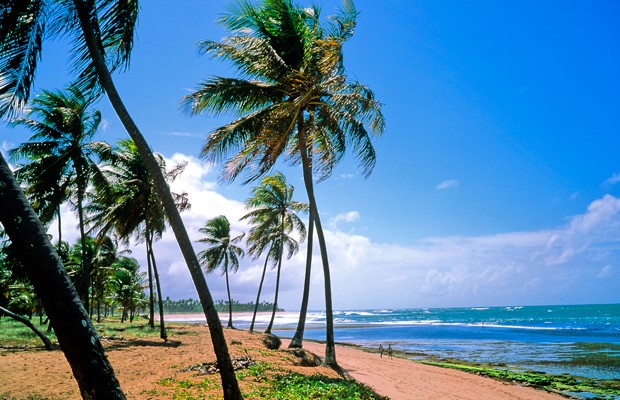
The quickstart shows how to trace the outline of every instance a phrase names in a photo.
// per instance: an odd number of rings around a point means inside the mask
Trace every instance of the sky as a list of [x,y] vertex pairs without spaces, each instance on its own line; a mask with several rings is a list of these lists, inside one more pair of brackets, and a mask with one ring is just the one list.
[[[335,309],[435,307],[599,303],[620,303],[620,41],[620,4],[616,1],[433,1],[357,0],[358,24],[354,35],[344,48],[347,76],[370,87],[382,103],[387,129],[374,143],[378,163],[368,180],[360,174],[353,156],[343,159],[329,179],[316,185],[317,202],[326,230]],[[192,210],[182,215],[192,240],[208,219],[224,213],[238,234],[249,229],[239,218],[247,212],[244,205],[252,186],[219,182],[219,165],[209,165],[197,157],[207,134],[233,117],[189,116],[179,110],[179,100],[210,75],[235,76],[228,64],[198,54],[196,43],[201,40],[219,40],[227,34],[216,22],[231,2],[187,0],[173,5],[163,1],[143,1],[130,70],[114,75],[122,97],[153,149],[172,162],[189,162],[172,190],[188,192]],[[198,297],[170,231],[155,246],[164,295],[174,299]],[[46,44],[35,90],[61,88],[70,81],[70,65],[66,55],[67,45],[60,40]],[[279,304],[288,311],[300,308],[305,256],[304,244],[298,254],[284,263]],[[234,300],[254,301],[263,261],[246,258],[230,282]],[[106,99],[97,105],[104,115],[99,138],[113,143],[126,135]],[[316,254],[309,307],[316,310],[324,308],[320,259]],[[278,169],[286,174],[298,200],[306,200],[300,168],[281,164]],[[0,141],[3,151],[27,140],[29,133],[0,126]],[[215,300],[226,298],[224,278],[216,273],[206,278]],[[76,217],[67,209],[63,221],[65,238],[77,238]],[[263,300],[272,301],[276,271],[269,271]],[[339,1],[318,1],[324,17],[334,14]],[[135,246],[133,256],[144,261],[142,245]]]

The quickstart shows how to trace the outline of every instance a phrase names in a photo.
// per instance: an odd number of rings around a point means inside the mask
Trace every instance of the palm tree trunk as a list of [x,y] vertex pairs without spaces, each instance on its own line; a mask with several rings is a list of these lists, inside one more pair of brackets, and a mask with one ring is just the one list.
[[127,110],[115,86],[105,61],[100,40],[97,36],[91,22],[90,15],[93,10],[88,8],[82,0],[73,0],[88,49],[95,66],[99,81],[106,93],[110,102],[126,130],[134,142],[149,171],[159,198],[162,202],[167,216],[187,265],[205,314],[222,380],[222,385],[225,399],[242,399],[220,320],[198,259],[179,213],[164,176],[148,144]]
[[276,279],[275,295],[274,302],[272,310],[272,315],[269,323],[264,333],[271,333],[277,309],[277,305],[278,299],[280,278],[284,247],[284,230],[285,224],[284,215],[282,215],[280,234],[280,247],[278,257],[278,263]]
[[333,329],[333,315],[331,285],[330,272],[327,249],[314,193],[312,174],[312,166],[308,154],[308,150],[305,133],[303,126],[303,116],[298,117],[298,129],[299,143],[305,187],[307,192],[311,215],[313,215],[316,228],[323,267],[325,291],[326,325],[326,344],[324,364],[336,370],[340,370],[336,360],[334,332]]
[[225,273],[227,292],[228,297],[229,313],[229,319],[227,327],[232,328],[233,328],[232,317],[232,302],[229,283],[228,262],[228,256],[229,255],[225,254]]
[[157,292],[158,296],[159,314],[160,318],[160,338],[167,342],[167,334],[165,326],[164,316],[163,301],[162,296],[159,276],[153,250],[152,236],[151,235],[149,246],[149,254],[146,255],[151,258],[151,262],[155,279]]
[[[279,260],[277,270],[276,280],[275,295],[271,318],[269,323],[265,331],[265,333],[271,333],[271,332],[275,318],[275,315],[277,310],[277,306],[279,290],[280,276],[281,272],[282,258],[282,254],[281,254],[279,258]],[[283,252],[281,251],[279,252],[281,253]]]
[[60,206],[59,204],[57,209],[58,221],[58,248],[60,251],[62,244],[62,232],[61,217],[61,213]]
[[249,332],[253,332],[253,330],[257,313],[258,308],[263,284],[266,273],[267,266],[269,258],[269,256],[267,256],[265,260],[264,267],[262,273],[255,304],[254,309],[254,311],[251,323],[249,330]]
[[79,226],[81,246],[81,253],[82,275],[80,285],[80,295],[86,309],[92,318],[92,310],[90,307],[89,289],[90,285],[90,264],[89,255],[87,255],[86,240],[86,235],[84,227],[83,204],[83,198],[85,190],[85,184],[82,170],[78,165],[76,170],[77,190],[77,202]]
[[125,399],[111,365],[107,359],[99,338],[78,295],[65,270],[61,260],[48,238],[45,230],[21,190],[0,152],[0,221],[14,246],[16,258],[20,261],[44,307],[61,347],[78,383],[82,397],[86,399]]
[[151,259],[149,256],[149,239],[150,231],[147,220],[146,224],[145,239],[146,250],[147,256],[147,269],[149,285],[149,317],[148,324],[151,329],[154,329],[154,299],[153,276]]
[[302,348],[302,346],[308,307],[311,276],[311,270],[313,246],[314,220],[312,212],[311,211],[309,217],[308,238],[307,249],[306,268],[304,282],[304,286],[298,324],[294,335],[289,344],[288,348]]

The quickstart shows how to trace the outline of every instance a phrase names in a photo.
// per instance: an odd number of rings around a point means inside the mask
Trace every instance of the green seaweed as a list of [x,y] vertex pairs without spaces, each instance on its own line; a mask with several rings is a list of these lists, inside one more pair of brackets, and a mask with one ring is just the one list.
[[456,361],[445,362],[433,361],[426,361],[425,364],[454,369],[489,377],[500,380],[513,382],[565,395],[571,395],[579,393],[590,394],[589,398],[600,399],[615,399],[620,397],[620,380],[608,380],[579,377],[565,374],[561,375],[547,374],[542,372],[530,371],[520,371],[501,368],[494,366],[473,365]]

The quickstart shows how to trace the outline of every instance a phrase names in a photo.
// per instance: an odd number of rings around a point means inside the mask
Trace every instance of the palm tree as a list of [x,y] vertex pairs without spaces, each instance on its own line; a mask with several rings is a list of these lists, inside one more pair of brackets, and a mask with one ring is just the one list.
[[[84,215],[84,199],[89,181],[101,175],[96,163],[98,156],[107,151],[109,147],[106,143],[98,141],[90,142],[96,132],[101,121],[101,115],[99,111],[91,108],[92,102],[75,86],[70,86],[64,91],[44,91],[33,99],[27,118],[14,119],[13,124],[23,126],[34,132],[29,141],[10,151],[11,157],[15,159],[25,158],[34,160],[36,167],[28,172],[41,172],[38,176],[29,175],[29,180],[51,182],[56,182],[56,184],[44,184],[39,190],[49,189],[53,197],[59,201],[64,199],[66,191],[60,187],[67,187],[66,181],[70,181],[75,187],[75,197],[83,252],[86,248],[86,239]],[[88,257],[82,257],[82,274],[78,288],[86,309],[89,310],[89,294],[91,274],[91,267]],[[39,167],[41,165],[52,167],[44,170]],[[57,209],[60,204],[52,204],[53,209]],[[44,192],[40,197],[46,197]]]
[[242,240],[244,233],[235,237],[231,237],[230,223],[226,217],[222,215],[209,220],[204,227],[199,229],[200,233],[205,234],[204,238],[197,241],[211,246],[198,254],[200,260],[206,268],[206,272],[210,273],[221,267],[222,271],[226,278],[226,284],[228,297],[229,315],[228,327],[233,329],[232,316],[232,301],[230,292],[229,277],[229,272],[236,273],[239,267],[239,258],[244,256],[244,250],[235,245]]
[[252,189],[253,196],[246,201],[246,208],[254,208],[241,219],[248,219],[254,226],[250,232],[248,240],[250,247],[248,252],[257,259],[265,249],[269,247],[263,269],[250,330],[252,332],[268,261],[271,259],[277,266],[275,297],[270,321],[265,332],[270,334],[277,307],[281,268],[285,248],[288,248],[287,260],[297,252],[298,247],[297,243],[289,234],[294,230],[299,231],[302,242],[305,238],[306,232],[304,224],[295,212],[307,211],[308,207],[305,203],[297,202],[292,200],[294,190],[293,186],[288,186],[284,175],[279,172],[273,175],[263,178],[259,186]]
[[[198,293],[207,321],[222,380],[222,388],[226,399],[242,399],[219,318],[211,295],[190,239],[165,180],[147,142],[128,112],[116,88],[111,75],[116,69],[128,68],[139,7],[138,0],[68,0],[60,3],[50,0],[9,0],[0,7],[0,70],[2,74],[0,81],[0,119],[10,117],[26,103],[33,85],[37,64],[41,54],[44,39],[60,35],[72,39],[72,57],[79,83],[96,92],[104,90],[128,133],[135,142],[153,180]],[[104,378],[102,374],[97,378],[87,370],[91,365],[86,358],[78,359],[71,356],[65,351],[68,361],[76,370],[76,376],[83,393],[106,386],[99,383],[103,379],[115,388],[119,385],[113,373]],[[76,337],[90,338],[79,329],[82,319],[64,320],[65,324],[76,324],[67,327],[67,345],[81,343]],[[22,207],[20,214],[31,215],[32,208],[20,198],[20,190],[15,191],[9,190],[0,194],[13,197],[4,199]],[[0,182],[7,188],[18,188],[7,164],[0,177]],[[17,245],[26,249],[35,243],[26,236],[15,236],[11,240],[25,240]],[[63,281],[49,291],[67,290],[67,298],[71,297],[71,287],[65,286]],[[59,272],[61,264],[52,261],[43,268]],[[43,231],[36,219],[31,221],[31,233]],[[63,304],[59,303],[48,307],[58,307],[58,313],[53,313],[52,319],[60,315]],[[107,373],[112,371],[104,354],[101,361],[109,365],[102,370]],[[16,223],[11,218],[12,214],[6,214],[6,223]],[[104,397],[112,398],[111,391],[100,394]],[[42,245],[47,238],[40,237],[38,243]],[[6,164],[0,154],[0,167]],[[37,291],[49,290],[37,286]],[[45,250],[53,254],[53,247]],[[65,341],[61,334],[59,342]]]
[[337,367],[333,333],[333,316],[330,271],[324,234],[314,192],[313,174],[316,173],[319,181],[328,177],[336,164],[351,146],[363,173],[368,177],[375,163],[375,153],[370,137],[380,135],[385,127],[381,107],[371,90],[357,82],[347,80],[342,61],[342,45],[352,36],[357,14],[352,2],[345,0],[339,13],[323,26],[320,21],[318,7],[304,8],[293,5],[291,0],[265,0],[257,7],[246,1],[240,4],[232,14],[222,17],[219,21],[234,34],[221,42],[204,41],[200,44],[202,51],[212,53],[214,57],[230,61],[240,73],[241,78],[214,77],[203,82],[197,91],[183,98],[182,105],[193,114],[205,112],[216,114],[228,111],[238,112],[239,118],[211,132],[202,148],[202,156],[213,161],[226,160],[223,179],[234,180],[242,171],[246,173],[246,183],[259,177],[273,168],[277,160],[282,156],[295,164],[301,164],[310,210],[310,220],[314,222],[322,260],[325,284],[326,330],[325,364]]
[[[95,194],[88,210],[90,214],[89,222],[104,235],[112,228],[120,239],[127,241],[133,236],[139,241],[145,241],[149,278],[150,298],[149,324],[154,328],[154,303],[153,276],[156,282],[160,317],[160,337],[165,340],[167,336],[165,328],[163,304],[160,281],[153,248],[154,240],[160,238],[165,229],[166,217],[163,207],[156,194],[152,180],[133,140],[120,140],[115,149],[107,154],[104,160],[103,175],[107,178],[95,186]],[[180,164],[167,171],[164,156],[156,154],[157,162],[170,183],[183,171],[185,164]],[[179,194],[173,193],[179,212],[190,208],[186,193]]]
[[20,165],[14,173],[18,181],[25,185],[24,191],[28,199],[42,222],[47,225],[57,218],[58,247],[62,242],[62,221],[60,209],[61,205],[67,201],[70,195],[69,186],[73,183],[69,176],[63,176],[61,181],[50,179],[41,179],[41,177],[50,176],[59,176],[63,175],[56,170],[60,166],[55,157],[50,157],[43,153],[40,158],[34,159],[30,159],[28,164]]
[[126,319],[133,320],[134,312],[143,293],[144,285],[144,275],[139,273],[139,263],[133,258],[121,256],[113,265],[114,269],[114,277],[112,280],[112,295],[122,308],[121,322],[124,322]]

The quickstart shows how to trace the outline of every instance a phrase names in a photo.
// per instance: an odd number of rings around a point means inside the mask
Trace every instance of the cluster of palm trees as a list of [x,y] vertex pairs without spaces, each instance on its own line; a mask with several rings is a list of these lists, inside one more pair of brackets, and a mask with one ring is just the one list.
[[[280,172],[262,179],[261,183],[252,189],[253,195],[246,202],[246,207],[252,210],[240,219],[249,221],[252,226],[247,239],[248,253],[256,260],[266,253],[263,269],[260,281],[251,324],[249,330],[253,331],[266,271],[269,264],[277,268],[275,291],[271,319],[264,333],[271,333],[277,308],[282,262],[286,251],[286,258],[290,259],[298,250],[298,243],[291,235],[297,232],[302,242],[306,237],[306,227],[296,212],[307,211],[307,204],[292,200],[294,188],[287,184],[286,177]],[[226,216],[222,215],[209,220],[200,231],[206,236],[198,241],[206,244],[210,247],[197,254],[209,273],[221,268],[225,276],[228,297],[229,313],[228,327],[233,328],[232,313],[232,301],[229,280],[229,272],[234,273],[239,269],[239,258],[244,256],[245,252],[238,244],[244,238],[245,234],[232,237],[230,223]]]
[[[28,141],[9,151],[10,156],[21,163],[14,172],[17,179],[22,183],[24,192],[42,222],[48,224],[57,217],[59,255],[63,256],[61,206],[67,203],[76,209],[81,242],[73,248],[78,250],[71,263],[63,259],[65,266],[77,263],[79,268],[73,268],[74,283],[89,314],[93,315],[92,299],[97,301],[98,320],[105,295],[103,289],[109,268],[116,259],[116,242],[128,243],[132,237],[146,246],[149,293],[149,324],[154,327],[154,292],[158,295],[160,314],[163,312],[161,288],[153,246],[154,241],[161,237],[166,225],[166,215],[154,189],[152,180],[132,140],[121,140],[114,147],[103,141],[93,141],[101,120],[101,113],[92,107],[92,99],[87,98],[75,85],[63,91],[44,91],[31,101],[27,117],[12,120],[12,125],[25,127],[34,133]],[[167,181],[173,181],[184,169],[183,163],[167,170],[163,155],[154,154]],[[190,208],[186,194],[173,194],[179,211]],[[162,314],[160,318],[161,338],[167,338]],[[96,232],[97,240],[88,237]],[[114,241],[107,235],[114,235]]]
[[[90,292],[91,316],[99,322],[119,309],[122,323],[126,320],[133,321],[134,317],[149,304],[144,291],[146,284],[145,274],[139,271],[140,266],[137,259],[123,255],[119,252],[114,241],[108,236],[97,238],[87,237],[86,242],[86,252],[81,251],[84,249],[80,240],[72,246],[65,242],[60,242],[57,246],[58,252],[73,282],[77,286],[83,274],[82,265],[84,252],[88,258],[92,267],[92,278]],[[5,240],[0,245],[0,308],[30,319],[35,315],[39,317],[39,322],[43,323],[45,312],[40,300],[25,274],[22,267],[13,255],[10,242]]]
[[[309,215],[306,278],[299,326],[293,342],[300,346],[307,303],[314,231],[318,240],[324,275],[327,326],[325,364],[337,367],[334,345],[330,271],[325,238],[314,193],[314,181],[327,178],[348,149],[353,151],[365,176],[371,172],[376,158],[370,137],[383,133],[384,125],[380,104],[368,88],[347,78],[342,59],[342,46],[353,34],[357,14],[352,2],[345,0],[337,15],[327,21],[321,20],[318,7],[303,8],[287,0],[264,0],[257,5],[241,0],[233,11],[219,20],[232,34],[221,42],[205,41],[200,44],[203,52],[231,62],[241,76],[237,78],[215,77],[208,79],[182,101],[184,109],[193,114],[235,112],[239,117],[208,135],[202,151],[203,158],[224,162],[223,179],[232,180],[243,174],[246,184],[263,176],[281,159],[301,165],[307,194]],[[89,100],[105,93],[128,133],[148,173],[156,198],[174,233],[195,285],[207,320],[222,379],[224,398],[241,399],[221,325],[199,261],[180,216],[179,202],[170,191],[164,170],[125,107],[112,79],[111,72],[128,67],[139,9],[138,0],[10,0],[0,5],[0,118],[11,118],[22,108],[29,98],[43,44],[50,36],[70,37],[76,74],[75,88]],[[61,347],[74,372],[84,398],[123,399],[123,394],[90,321],[55,250],[47,238],[45,231],[6,163],[0,154],[0,220],[53,325]],[[258,244],[252,254],[257,255],[267,249],[270,261],[292,247],[285,237],[293,229],[280,219],[279,232],[276,223],[258,215],[248,218],[259,234],[272,235],[271,244]],[[52,200],[64,199],[69,181],[57,180],[48,184],[38,209],[57,215]],[[89,171],[95,190],[109,191],[111,201],[117,201],[121,193],[100,184],[107,173],[75,158],[80,172]],[[111,220],[114,203],[104,203],[92,210],[104,232],[118,229]],[[87,182],[76,174],[69,179],[79,186],[74,201],[79,214]],[[157,236],[158,226],[142,230],[145,243]],[[97,115],[85,115],[85,128],[99,123]],[[89,285],[88,278],[84,278],[78,287],[83,299]],[[45,160],[33,152],[31,157],[45,169]],[[95,146],[92,151],[105,158],[106,151]],[[92,267],[86,260],[82,267],[87,271]]]

